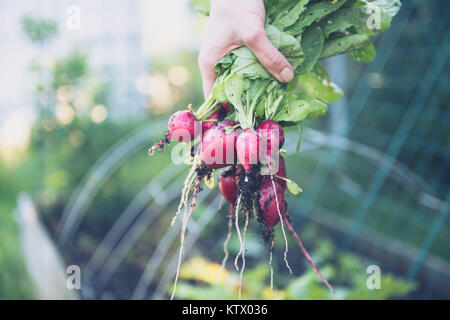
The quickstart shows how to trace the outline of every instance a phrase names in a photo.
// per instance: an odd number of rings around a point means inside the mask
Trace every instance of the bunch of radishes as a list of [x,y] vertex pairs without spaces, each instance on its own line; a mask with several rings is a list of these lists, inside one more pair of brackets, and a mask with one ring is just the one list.
[[[234,262],[237,268],[238,258],[242,256],[241,277],[245,266],[245,235],[249,220],[255,212],[264,230],[265,238],[271,240],[270,255],[273,247],[273,229],[280,222],[286,246],[284,257],[286,266],[290,269],[287,259],[287,242],[284,226],[292,233],[305,256],[316,272],[334,294],[333,290],[317,269],[289,221],[286,211],[285,193],[288,188],[294,195],[302,190],[293,182],[286,177],[286,168],[280,149],[284,143],[283,127],[296,126],[301,130],[304,120],[318,118],[326,113],[328,104],[340,98],[344,94],[331,80],[326,70],[318,61],[339,54],[348,53],[353,60],[368,63],[375,57],[375,49],[369,38],[388,29],[392,19],[401,7],[400,0],[377,1],[373,0],[352,1],[344,0],[323,1],[301,0],[265,0],[266,17],[265,30],[270,41],[289,61],[294,70],[295,77],[288,85],[278,82],[261,64],[249,48],[245,47],[234,49],[219,61],[214,68],[217,73],[217,78],[209,96],[203,104],[195,110],[191,108],[174,113],[169,121],[167,135],[149,150],[150,154],[163,150],[166,143],[177,141],[192,146],[190,154],[192,166],[186,178],[179,206],[173,222],[180,213],[184,211],[180,253],[173,295],[175,291],[182,255],[186,226],[194,209],[202,181],[211,182],[213,170],[230,167],[221,173],[219,184],[223,196],[232,205],[229,220],[229,234],[224,244],[225,254],[222,268],[228,256],[226,246],[234,223],[242,247]],[[208,14],[209,1],[193,1],[200,12]],[[381,21],[380,26],[374,30],[369,21],[375,11],[379,13]],[[239,227],[240,215],[245,222],[242,234]]]
[[[165,144],[174,141],[192,145],[191,155],[192,161],[192,167],[186,179],[179,208],[174,220],[185,209],[181,239],[181,245],[178,269],[180,265],[183,252],[184,236],[187,223],[195,207],[198,193],[201,189],[201,184],[204,179],[211,180],[214,170],[221,170],[219,181],[219,188],[224,198],[230,203],[229,232],[224,248],[226,253],[222,266],[225,264],[228,253],[226,247],[234,224],[241,243],[241,249],[235,260],[235,265],[238,270],[238,259],[242,256],[241,277],[245,266],[245,236],[249,221],[256,212],[257,219],[263,230],[264,239],[270,243],[270,255],[272,256],[274,226],[281,222],[286,245],[285,258],[286,265],[292,273],[286,257],[287,249],[287,242],[283,227],[286,225],[297,241],[301,249],[314,269],[333,293],[332,288],[320,273],[304,248],[299,237],[290,224],[286,210],[285,194],[287,189],[287,184],[296,184],[287,178],[285,161],[280,152],[285,140],[283,128],[280,124],[272,120],[260,120],[253,118],[251,123],[258,124],[253,128],[242,128],[241,122],[225,119],[232,109],[236,111],[236,107],[226,103],[218,103],[204,120],[191,108],[174,113],[169,119],[167,135],[150,149],[150,153],[163,149]],[[241,220],[245,221],[242,233],[239,225]]]
[[[230,166],[232,167],[224,172],[219,181],[220,189],[225,199],[229,201],[233,208],[240,195],[245,209],[251,211],[255,208],[263,220],[268,231],[272,231],[274,226],[280,221],[279,211],[285,216],[285,204],[284,195],[286,191],[286,171],[284,159],[278,152],[284,143],[284,132],[282,127],[276,122],[269,120],[264,120],[254,129],[249,128],[242,130],[237,122],[229,120],[223,120],[224,115],[229,111],[228,105],[223,106],[205,121],[198,121],[192,109],[179,111],[171,116],[168,125],[168,132],[165,138],[152,147],[151,152],[162,147],[171,140],[186,143],[198,141],[199,145],[199,163],[198,167],[210,172],[215,169],[219,169]],[[275,198],[272,180],[274,180],[276,194],[280,204],[279,209],[272,204]],[[262,164],[266,165],[269,170],[265,176],[260,173]],[[201,122],[201,132],[195,133],[196,122]],[[202,174],[197,181],[197,186],[207,174]],[[268,174],[273,167],[279,168],[276,173]]]

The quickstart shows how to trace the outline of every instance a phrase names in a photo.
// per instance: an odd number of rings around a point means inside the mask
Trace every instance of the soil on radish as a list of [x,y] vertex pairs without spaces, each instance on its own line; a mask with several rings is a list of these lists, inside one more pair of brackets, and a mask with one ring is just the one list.
[[260,178],[261,164],[259,163],[250,166],[250,169],[247,173],[245,170],[240,170],[240,172],[237,172],[238,182],[238,195],[241,195],[241,202],[245,210],[248,210],[250,214],[250,217],[252,217],[255,199],[255,196],[260,186],[261,179]]

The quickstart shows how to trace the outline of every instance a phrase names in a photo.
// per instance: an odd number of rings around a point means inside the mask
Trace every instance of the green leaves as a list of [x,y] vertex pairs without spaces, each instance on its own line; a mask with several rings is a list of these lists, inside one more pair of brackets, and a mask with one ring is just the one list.
[[[234,50],[216,64],[215,69],[218,73],[222,73],[226,70],[244,75],[248,79],[272,79],[272,77],[269,73],[259,62],[251,50],[247,47],[242,47]],[[302,63],[305,57],[305,56],[299,42],[296,38],[281,31],[273,25],[266,25],[266,31],[267,35],[272,44],[286,57],[293,67],[294,69]]]
[[299,76],[298,78],[301,86],[308,94],[310,96],[314,98],[319,99],[326,103],[331,103],[337,100],[343,96],[343,92],[335,83],[331,82],[330,78],[326,70],[320,65],[316,64],[311,72]]
[[365,34],[369,36],[373,36],[388,29],[392,19],[397,13],[400,7],[400,2],[397,0],[388,0],[366,1],[359,0],[354,7],[345,8],[331,14],[321,21],[320,25],[324,32],[325,37],[329,37],[333,32],[344,31],[348,31],[354,33]]
[[292,25],[297,21],[300,15],[305,9],[306,4],[310,1],[308,0],[299,0],[298,2],[287,14],[283,15],[278,19],[274,21],[274,24],[278,26],[278,25],[282,27],[283,29]]
[[303,74],[309,72],[313,67],[316,63],[320,56],[323,49],[324,39],[322,31],[320,27],[316,25],[314,25],[305,30],[305,31],[302,35],[301,45],[304,51],[305,57],[303,62],[296,70],[296,74]]
[[[255,120],[272,119],[285,125],[302,125],[302,120],[318,118],[327,112],[327,104],[337,101],[344,93],[333,83],[325,69],[318,64],[318,60],[345,53],[349,54],[354,61],[367,63],[373,60],[376,53],[370,37],[386,30],[400,7],[400,1],[394,0],[265,0],[266,18],[265,30],[270,41],[288,60],[294,68],[296,78],[288,84],[279,83],[259,62],[251,50],[246,47],[235,49],[217,63],[215,69],[219,74],[212,91],[213,102],[229,102],[234,111],[226,118],[237,120],[243,128],[253,127]],[[210,0],[192,0],[196,9],[206,14],[209,13]]]
[[296,94],[289,97],[285,107],[274,117],[274,121],[281,121],[298,123],[306,119],[315,119],[323,115],[327,112],[328,108],[326,104],[317,99],[315,99],[305,93]]
[[207,16],[209,16],[210,8],[210,0],[193,0],[192,3],[192,5],[196,11]]
[[288,89],[288,97],[284,107],[277,114],[273,119],[276,121],[281,121],[291,123],[299,123],[306,119],[315,119],[321,117],[327,112],[328,108],[327,104],[338,100],[343,94],[342,90],[335,84],[331,81],[329,76],[325,69],[317,63],[310,72],[296,77],[297,85],[296,87],[295,82],[291,83]]
[[216,82],[212,89],[212,96],[218,101],[224,102],[228,101],[225,91],[225,86],[224,82],[220,81],[216,81]]
[[287,185],[288,190],[294,195],[298,195],[299,193],[303,192],[302,188],[296,183],[292,180],[288,179],[286,179]]
[[325,0],[327,1],[320,2],[312,5],[305,10],[299,17],[296,23],[287,28],[286,31],[289,34],[296,36],[301,34],[305,28],[312,24],[315,21],[340,8],[347,0],[339,0],[333,1]]
[[373,30],[375,34],[386,31],[390,26],[392,19],[398,12],[400,10],[401,4],[399,0],[374,0],[376,1],[358,0],[366,5],[363,6],[369,17],[367,21],[367,27]]
[[258,61],[256,57],[251,50],[247,47],[242,47],[237,49],[232,51],[232,52],[236,57],[233,64],[231,68],[231,72],[235,72],[247,76],[245,77],[251,79],[266,78],[270,78],[271,76],[267,71]]
[[375,48],[372,43],[362,48],[352,51],[349,52],[350,57],[355,61],[358,62],[368,63],[372,61],[375,57],[376,56],[376,52]]
[[361,7],[355,7],[345,8],[335,12],[331,14],[325,19],[320,22],[320,27],[321,27],[325,37],[328,38],[333,32],[342,31],[346,30],[353,26],[357,28],[360,32],[365,31],[366,27],[367,29],[365,19],[369,16],[364,7],[360,6]]
[[234,73],[226,78],[224,81],[224,90],[227,100],[232,103],[235,107],[237,106],[241,106],[242,102],[241,101],[241,97],[243,90],[242,91],[243,85],[243,79],[241,75],[236,73]]
[[369,36],[362,34],[351,34],[343,36],[333,39],[329,40],[325,43],[320,59],[324,59],[333,56],[345,53],[353,50],[357,50],[362,48],[371,44]]
[[[398,12],[401,5],[398,0],[375,0],[377,1],[357,0],[354,7],[344,8],[333,13],[321,20],[320,25],[323,31],[325,37],[330,39],[326,43],[320,58],[321,59],[348,52],[355,61],[368,63],[373,60],[376,54],[375,49],[370,40],[369,37],[385,31],[389,28],[392,19]],[[334,37],[330,37],[334,34],[338,35]]]
[[287,187],[290,192],[294,195],[298,195],[298,194],[303,192],[302,188],[295,182],[293,180],[283,177],[277,175],[276,178],[286,181]]
[[277,27],[270,25],[266,25],[266,31],[267,35],[272,44],[286,57],[291,64],[295,70],[303,61],[305,56],[298,40],[294,37],[286,33],[281,31]]

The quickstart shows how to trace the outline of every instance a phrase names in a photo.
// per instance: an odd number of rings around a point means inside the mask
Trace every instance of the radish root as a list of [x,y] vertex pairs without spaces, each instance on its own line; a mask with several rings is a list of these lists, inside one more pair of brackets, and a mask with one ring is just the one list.
[[270,286],[272,294],[273,296],[274,294],[273,276],[273,265],[272,261],[273,257],[274,239],[272,237],[271,244],[269,252],[269,258],[270,276]]
[[313,268],[315,272],[329,289],[333,295],[334,299],[337,299],[334,289],[320,272],[304,246],[299,236],[293,228],[291,224],[287,218],[285,218],[285,222],[289,230],[296,240],[299,246],[305,257],[310,264]]
[[241,249],[242,253],[242,265],[240,273],[239,282],[239,300],[241,299],[242,283],[243,278],[243,274],[245,267],[245,261],[246,263],[245,256],[245,244],[246,236],[249,220],[249,213],[247,209],[245,212],[245,218],[246,218],[243,232],[242,247]]
[[[171,226],[173,226],[179,214],[184,206],[184,212],[183,217],[182,228],[180,238],[180,246],[177,265],[176,273],[174,281],[174,285],[171,297],[171,300],[173,300],[175,294],[180,271],[182,258],[184,251],[185,236],[188,222],[191,216],[196,205],[198,195],[203,177],[196,174],[196,170],[199,158],[198,159],[198,152],[194,158],[193,164],[185,180],[183,188],[179,206],[177,212],[171,222]],[[190,191],[195,180],[195,185],[190,207],[189,214],[187,214],[187,210],[189,198]]]
[[177,269],[174,284],[174,288],[172,293],[171,300],[173,299],[175,294],[177,281],[178,281],[179,273],[181,265],[182,257],[184,249],[185,236],[188,222],[195,208],[197,200],[197,197],[200,190],[200,185],[203,178],[204,177],[198,177],[196,183],[193,195],[191,202],[190,210],[188,215],[186,215],[186,210],[185,210],[183,219],[183,223],[182,228],[180,240],[180,248],[177,266]]
[[179,205],[176,213],[173,218],[171,222],[171,226],[173,226],[174,225],[176,220],[181,212],[182,209],[187,207],[187,205],[189,197],[190,190],[195,180],[195,174],[194,176],[196,166],[194,162],[184,182],[182,191]]
[[148,153],[149,156],[153,156],[157,151],[159,152],[163,152],[166,144],[167,144],[170,142],[169,137],[169,133],[167,133],[165,137],[156,143],[151,147],[149,148]]
[[279,215],[281,226],[282,231],[285,243],[284,259],[286,267],[287,267],[291,275],[293,272],[291,268],[287,259],[288,247],[288,242],[285,231],[284,227],[283,218],[280,210],[278,197],[274,179],[272,174],[271,176],[270,174],[272,184],[274,191],[277,208],[278,213]]
[[216,284],[218,284],[222,275],[224,269],[229,256],[228,248],[228,244],[232,234],[233,219],[233,215],[232,214],[234,210],[233,206],[230,206],[230,213],[228,221],[228,233],[223,245],[224,253],[225,254],[221,264],[221,267],[219,271],[217,281],[216,279]]
[[237,255],[234,262],[236,270],[239,271],[238,262],[238,260],[242,250],[242,239],[239,224],[238,213],[241,200],[242,194],[240,194],[237,200],[235,211],[235,223],[236,229],[240,243],[240,250]]

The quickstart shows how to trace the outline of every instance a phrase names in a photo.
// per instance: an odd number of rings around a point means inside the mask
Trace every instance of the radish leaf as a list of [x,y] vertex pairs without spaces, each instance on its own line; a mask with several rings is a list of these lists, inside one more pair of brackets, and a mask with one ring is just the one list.
[[297,74],[303,74],[309,72],[313,67],[316,63],[320,56],[323,48],[324,40],[321,28],[316,25],[314,25],[305,30],[302,36],[301,45],[303,49],[305,54],[305,58],[303,62],[296,70]]
[[374,59],[376,55],[376,51],[374,46],[372,45],[374,44],[370,44],[362,48],[352,51],[348,53],[353,60],[357,62],[369,63],[370,62]]
[[312,24],[315,20],[319,19],[332,12],[340,8],[347,0],[340,0],[332,1],[326,0],[328,1],[323,1],[312,5],[305,10],[300,16],[296,23],[286,29],[286,32],[290,34],[295,36],[299,35],[303,32],[305,28]]
[[343,96],[343,92],[338,86],[331,81],[329,76],[326,70],[320,65],[316,64],[313,68],[311,72],[299,76],[299,82],[301,86],[311,97],[322,100],[326,103],[331,103],[337,100]]

